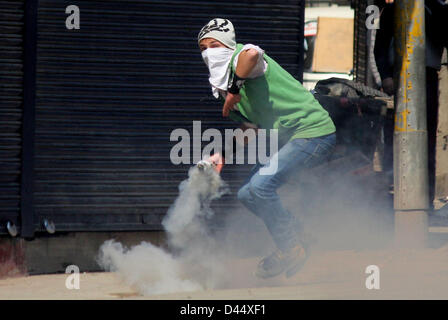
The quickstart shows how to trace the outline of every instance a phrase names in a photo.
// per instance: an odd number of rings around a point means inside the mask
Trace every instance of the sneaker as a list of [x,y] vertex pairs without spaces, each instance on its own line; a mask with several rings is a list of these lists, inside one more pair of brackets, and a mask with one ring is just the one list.
[[284,272],[288,278],[291,277],[299,271],[303,266],[307,258],[307,253],[302,245],[299,245],[286,252],[278,249],[268,256],[262,259],[258,265],[255,273],[257,277],[265,279],[267,278],[274,277]]

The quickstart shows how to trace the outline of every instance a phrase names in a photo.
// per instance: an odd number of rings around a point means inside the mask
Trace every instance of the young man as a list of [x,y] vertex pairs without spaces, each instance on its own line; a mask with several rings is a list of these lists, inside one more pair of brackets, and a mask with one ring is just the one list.
[[[263,279],[284,273],[288,276],[293,276],[303,265],[308,256],[300,239],[299,227],[295,217],[283,207],[276,191],[292,173],[324,163],[332,151],[336,140],[334,124],[328,114],[311,94],[298,81],[258,47],[250,44],[244,45],[235,43],[235,32],[232,24],[228,19],[215,18],[203,27],[198,35],[198,42],[203,58],[209,69],[210,75],[209,81],[212,87],[213,94],[217,98],[221,95],[225,100],[222,111],[223,116],[234,118],[236,110],[259,128],[268,129],[278,129],[279,143],[281,147],[274,156],[277,162],[277,170],[271,175],[260,174],[260,166],[256,166],[248,182],[238,191],[238,199],[251,211],[263,220],[278,249],[260,261],[255,274]],[[269,163],[263,165],[269,167]]]

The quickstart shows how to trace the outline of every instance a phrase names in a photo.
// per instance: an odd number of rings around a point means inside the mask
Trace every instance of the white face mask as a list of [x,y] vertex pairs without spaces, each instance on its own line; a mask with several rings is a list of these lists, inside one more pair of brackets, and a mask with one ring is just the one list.
[[208,67],[210,74],[209,81],[212,86],[212,91],[215,98],[219,98],[219,93],[218,89],[226,91],[229,79],[230,72],[229,63],[230,65],[230,60],[234,52],[234,50],[227,48],[208,48],[202,52],[202,57],[204,61]]

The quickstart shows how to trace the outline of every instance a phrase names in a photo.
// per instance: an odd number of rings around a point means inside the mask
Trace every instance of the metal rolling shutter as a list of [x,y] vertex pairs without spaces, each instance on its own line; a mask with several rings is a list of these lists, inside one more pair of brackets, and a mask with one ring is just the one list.
[[21,126],[23,95],[23,29],[24,4],[23,1],[1,1],[0,4],[0,233],[6,232],[5,226],[8,220],[18,225],[20,210],[20,181],[21,159]]
[[367,29],[365,25],[366,18],[366,14],[365,14],[368,4],[366,0],[354,0],[354,5],[353,5],[355,13],[354,14],[355,19],[354,22],[354,80],[363,84],[367,84],[367,73],[368,75],[367,66]]
[[[217,16],[230,19],[235,24],[238,42],[251,42],[260,46],[296,77],[301,80],[303,63],[303,10],[302,1],[228,1],[76,1],[81,17],[80,30],[67,30],[65,26],[65,8],[73,1],[40,0],[38,15],[36,117],[34,203],[40,231],[43,219],[53,220],[57,230],[124,230],[161,229],[161,219],[177,195],[179,182],[186,178],[188,166],[173,166],[169,158],[170,150],[176,143],[169,140],[171,131],[176,128],[184,128],[192,132],[192,120],[202,120],[202,131],[208,128],[231,128],[235,125],[221,116],[221,106],[211,95],[207,79],[207,71],[197,47],[196,36],[201,27],[212,18]],[[233,193],[214,204],[217,210],[226,210],[236,204],[235,193],[248,169],[233,166],[225,169],[224,179],[229,182]]]

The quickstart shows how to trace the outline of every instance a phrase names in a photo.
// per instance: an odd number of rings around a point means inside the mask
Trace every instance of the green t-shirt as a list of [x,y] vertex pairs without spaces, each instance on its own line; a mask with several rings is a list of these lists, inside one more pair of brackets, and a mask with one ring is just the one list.
[[[319,103],[310,92],[301,85],[301,83],[285,70],[276,62],[265,53],[263,57],[267,63],[267,69],[264,75],[253,79],[247,79],[240,91],[241,99],[237,105],[242,115],[260,128],[267,129],[278,129],[279,139],[285,141],[300,138],[309,138],[322,136],[330,134],[336,131],[334,124],[328,113]],[[229,78],[232,79],[234,71],[233,61],[236,55],[242,50],[243,44],[237,44],[237,47],[231,59],[231,74]],[[236,113],[230,112],[230,118],[236,120]]]

